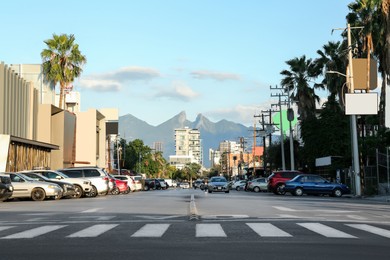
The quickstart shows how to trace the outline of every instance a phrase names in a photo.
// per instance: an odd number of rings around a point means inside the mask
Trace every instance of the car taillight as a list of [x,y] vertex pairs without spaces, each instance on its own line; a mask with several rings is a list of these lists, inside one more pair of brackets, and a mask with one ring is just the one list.
[[107,181],[108,179],[108,177],[103,177],[103,180]]

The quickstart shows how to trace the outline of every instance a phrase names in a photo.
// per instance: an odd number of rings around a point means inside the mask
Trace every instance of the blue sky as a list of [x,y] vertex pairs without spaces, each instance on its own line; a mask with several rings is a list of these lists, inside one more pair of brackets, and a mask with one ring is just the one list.
[[194,121],[199,112],[214,122],[225,119],[249,126],[254,122],[254,115],[271,108],[270,104],[278,102],[271,94],[269,86],[280,85],[281,71],[288,68],[285,62],[290,59],[304,55],[309,58],[317,58],[316,51],[329,41],[341,41],[340,30],[331,34],[332,29],[346,26],[347,5],[353,0],[285,0],[273,1],[251,0],[133,0],[90,1],[69,0],[64,2],[19,0],[2,2],[0,12],[2,23],[0,27],[0,60],[8,64],[34,64],[41,63],[40,53],[46,46],[43,41],[55,34],[74,34],[82,52],[88,58],[82,75],[74,84],[75,90],[81,92],[81,109],[114,107],[119,109],[119,115],[131,114],[154,126],[160,124],[184,110],[189,120]]

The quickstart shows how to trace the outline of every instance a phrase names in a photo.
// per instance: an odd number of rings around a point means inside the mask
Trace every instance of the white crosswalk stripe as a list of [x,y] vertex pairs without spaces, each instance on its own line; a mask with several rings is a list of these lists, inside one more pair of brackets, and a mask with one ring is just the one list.
[[140,229],[131,236],[134,237],[161,237],[166,231],[169,228],[170,224],[146,224]]
[[[365,224],[343,224],[344,228],[338,224],[341,229],[350,230],[345,232],[332,227],[332,223],[325,224],[312,222],[304,223],[288,223],[296,227],[286,226],[282,229],[273,223],[257,223],[251,222],[246,224],[252,232],[263,238],[283,238],[287,238],[301,235],[296,229],[297,225],[307,230],[314,232],[313,234],[322,236],[328,238],[351,238],[355,239],[359,237],[350,234],[346,233],[354,229],[374,234],[386,238],[390,238],[390,230]],[[63,228],[69,225],[45,225],[23,231],[10,234],[15,226],[0,226],[0,239],[28,239],[38,237]],[[228,237],[224,231],[229,229],[229,225],[225,223],[223,227],[220,223],[197,223],[191,226],[195,229],[195,237],[199,238]],[[133,233],[130,237],[137,238],[162,238],[169,228],[178,228],[173,224],[168,224],[162,223],[160,224],[145,224]],[[80,230],[74,233],[62,235],[65,237],[74,239],[81,238],[90,238],[97,237],[123,224],[96,224]],[[194,234],[191,232],[187,232],[191,238]],[[293,234],[287,231],[294,230]],[[122,233],[125,228],[121,227]]]
[[223,230],[221,225],[219,224],[197,224],[196,227],[196,237],[226,237],[226,233]]
[[14,227],[15,226],[1,226],[0,229],[0,231],[6,230]]
[[356,238],[356,237],[346,233],[333,228],[320,223],[297,223],[297,224],[310,230],[326,237],[333,238]]
[[71,238],[78,237],[96,237],[118,226],[118,224],[97,224],[99,225],[94,225],[88,228],[82,230],[78,232],[72,234],[68,236],[66,236]]
[[263,237],[290,237],[292,236],[288,233],[269,223],[246,223],[249,227],[259,235]]
[[382,236],[388,238],[390,238],[390,230],[388,230],[380,228],[365,224],[348,224],[346,225],[360,230],[366,231],[380,236]]
[[14,239],[29,238],[33,238],[62,228],[67,226],[65,225],[48,225],[46,226],[38,227],[36,228],[21,232],[1,238],[2,239]]

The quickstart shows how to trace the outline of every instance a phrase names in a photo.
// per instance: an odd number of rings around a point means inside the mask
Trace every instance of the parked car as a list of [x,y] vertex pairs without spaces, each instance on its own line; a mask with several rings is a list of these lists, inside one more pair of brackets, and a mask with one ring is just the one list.
[[128,194],[131,190],[128,184],[128,181],[126,180],[122,180],[110,174],[109,176],[115,181],[115,186],[113,190],[112,189],[111,194],[116,195],[120,194],[120,193],[124,194]]
[[138,175],[134,175],[136,176],[132,176],[130,177],[134,180],[136,189],[134,190],[138,191],[141,191],[142,189],[142,176]]
[[311,195],[312,194],[328,195],[338,197],[340,197],[345,194],[350,194],[350,190],[348,186],[343,184],[331,182],[318,175],[312,174],[301,174],[292,179],[293,180],[286,181],[285,185],[284,190],[296,196],[301,196],[305,194]]
[[189,189],[190,186],[188,182],[181,182],[179,185],[180,188],[185,189]]
[[68,176],[61,172],[53,170],[33,170],[29,172],[35,172],[33,173],[39,174],[49,179],[55,180],[67,183],[72,183],[75,187],[75,193],[74,198],[79,198],[87,195],[93,190],[92,185],[90,180],[83,178],[72,178]]
[[229,193],[229,190],[228,183],[225,177],[220,176],[210,177],[208,184],[207,185],[207,189],[209,193],[216,192],[222,192]]
[[268,189],[268,183],[266,178],[258,178],[248,181],[247,190],[250,191],[258,192],[263,191],[267,191]]
[[285,184],[285,182],[292,179],[296,176],[300,174],[302,174],[302,172],[296,171],[274,171],[268,178],[268,191],[272,192],[276,194],[281,195],[285,194],[284,188]]
[[[132,191],[136,191],[136,184],[134,180],[131,176],[127,175],[113,175],[114,178],[117,179],[124,181],[126,181],[129,189],[129,192],[128,193]],[[142,185],[141,188],[139,189],[142,189]]]
[[244,190],[247,184],[247,180],[240,180],[233,182],[233,183],[231,187],[231,189],[234,189],[238,191],[240,190]]
[[41,201],[47,198],[60,199],[62,196],[62,189],[59,185],[52,183],[48,183],[44,182],[36,181],[20,173],[6,173],[10,178],[12,184],[14,188],[12,196],[9,198],[30,198],[35,201]]
[[155,180],[153,179],[144,179],[144,185],[143,183],[144,188],[142,188],[146,191],[156,189]]
[[92,197],[99,195],[97,194],[103,195],[107,195],[113,188],[113,183],[110,179],[107,172],[104,171],[104,169],[97,167],[93,167],[75,167],[57,170],[63,173],[70,177],[75,178],[85,178],[91,181],[92,185],[92,189],[88,195]]
[[4,201],[8,199],[12,196],[13,192],[13,187],[11,181],[10,176],[0,173],[0,201]]
[[168,186],[164,179],[155,179],[156,189],[162,189],[164,190],[168,188]]
[[67,198],[74,197],[76,194],[75,187],[73,184],[65,182],[54,180],[47,178],[41,175],[36,173],[23,171],[21,173],[29,177],[34,180],[39,181],[53,183],[58,185],[62,188],[63,192],[62,196],[65,197],[69,197]]

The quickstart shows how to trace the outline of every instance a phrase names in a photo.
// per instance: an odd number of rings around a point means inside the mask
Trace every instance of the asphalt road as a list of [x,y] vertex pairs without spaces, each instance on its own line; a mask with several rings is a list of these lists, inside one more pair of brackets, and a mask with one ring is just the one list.
[[388,259],[390,255],[390,204],[350,198],[276,196],[268,193],[237,192],[208,194],[198,190],[177,190],[141,192],[122,195],[91,198],[36,202],[30,201],[17,201],[0,203],[0,259],[169,259],[347,259]]

